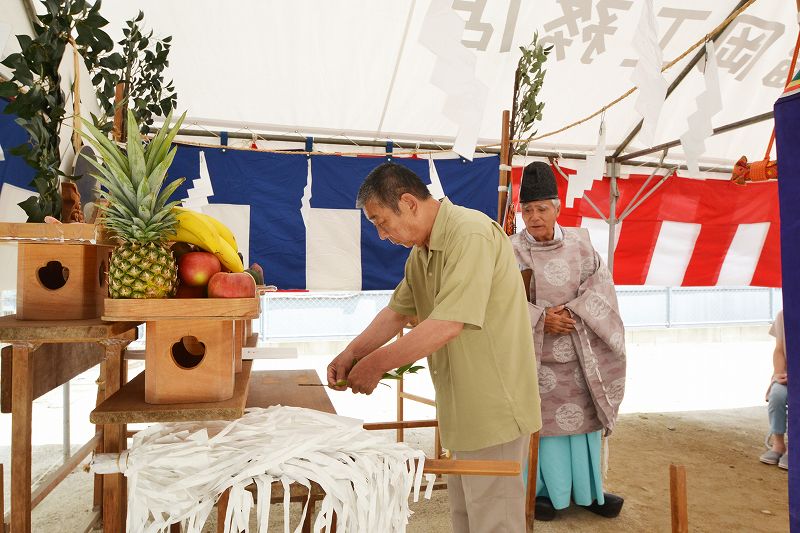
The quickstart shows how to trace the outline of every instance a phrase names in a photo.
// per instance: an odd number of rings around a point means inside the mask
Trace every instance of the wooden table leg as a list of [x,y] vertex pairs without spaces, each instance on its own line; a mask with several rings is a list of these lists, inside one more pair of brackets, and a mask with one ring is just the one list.
[[529,446],[528,459],[527,487],[526,502],[526,519],[528,530],[533,532],[535,516],[535,505],[537,485],[538,458],[540,434],[538,431],[531,435]]
[[301,533],[311,533],[312,529],[314,513],[315,509],[315,500],[311,494],[311,489],[309,489],[309,498],[308,502],[307,513],[302,524]]
[[[126,508],[126,480],[123,474],[106,474],[103,481],[103,527],[104,533],[119,533],[125,530]],[[105,396],[109,397],[119,390],[122,384],[123,368],[123,360],[122,356],[125,346],[131,341],[115,338],[99,341],[105,347]],[[126,447],[126,424],[108,424],[103,426],[103,447],[106,453],[121,453]]]
[[[95,474],[94,481],[93,506],[95,510],[100,510],[102,514],[103,496],[103,475]],[[96,406],[99,406],[106,397],[105,390],[105,362],[101,362],[99,368],[99,375],[96,382],[97,386],[97,391]],[[95,449],[95,453],[103,453],[103,442],[101,438]],[[103,432],[102,426],[96,425],[95,431]]]
[[12,358],[13,377],[12,382],[12,431],[11,456],[11,511],[10,518],[11,530],[15,533],[31,533],[31,435],[33,388],[33,363],[31,354],[39,345],[23,343],[13,345]]
[[672,533],[686,533],[689,531],[688,524],[688,513],[687,494],[686,473],[685,466],[681,465],[670,464],[669,470],[670,474],[670,496]]
[[225,525],[225,520],[229,501],[230,489],[226,489],[220,497],[217,503],[217,533],[224,533]]

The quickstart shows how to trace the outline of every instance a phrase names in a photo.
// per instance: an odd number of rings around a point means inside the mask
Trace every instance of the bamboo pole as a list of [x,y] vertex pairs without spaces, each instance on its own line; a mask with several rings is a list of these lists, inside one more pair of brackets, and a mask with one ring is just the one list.
[[[510,174],[507,170],[500,170],[499,174],[498,197],[497,221],[500,225],[504,225],[505,211],[508,191],[507,186]],[[502,114],[501,149],[500,161],[501,165],[505,165],[510,151],[509,133],[510,111],[504,110]]]
[[80,133],[81,128],[80,109],[80,56],[74,42],[73,44],[73,59],[74,73],[73,96],[73,125],[72,142],[74,150],[76,154],[80,151],[82,145],[82,141]]
[[670,464],[670,500],[672,524],[672,533],[688,533],[687,485],[686,484],[686,474],[685,467],[681,465]]
[[125,85],[121,82],[117,84],[115,91],[115,106],[112,135],[114,140],[119,142],[123,140],[123,133],[125,126],[125,114],[124,112],[126,105],[124,107],[122,104],[124,97],[124,91]]

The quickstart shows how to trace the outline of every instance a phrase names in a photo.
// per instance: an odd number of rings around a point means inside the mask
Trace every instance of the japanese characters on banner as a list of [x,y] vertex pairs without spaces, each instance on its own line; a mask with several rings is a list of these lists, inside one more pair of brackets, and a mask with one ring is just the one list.
[[[449,143],[463,132],[477,138],[479,146],[499,141],[501,111],[510,108],[519,47],[527,45],[537,31],[542,44],[554,46],[545,65],[547,72],[540,100],[546,104],[538,133],[548,133],[593,113],[631,88],[631,74],[641,58],[631,45],[642,17],[643,1],[626,0],[480,0],[409,0],[390,2],[332,0],[310,4],[306,2],[236,2],[217,15],[217,40],[202,39],[202,28],[208,25],[204,10],[182,10],[183,39],[176,39],[169,68],[181,96],[179,105],[203,126],[233,130],[258,126],[267,131],[325,135],[371,136],[380,131],[379,137],[398,141]],[[782,90],[796,33],[794,1],[761,1],[753,3],[722,32],[715,43],[724,108],[714,119],[714,127],[767,112]],[[653,0],[652,18],[658,34],[648,37],[660,47],[663,62],[676,58],[727,18],[738,2],[714,0]],[[654,144],[675,140],[683,134],[696,97],[702,88],[702,71],[698,66],[663,104]],[[701,164],[730,166],[755,139],[769,139],[772,126],[764,123],[710,139]],[[449,95],[431,81],[438,57],[427,44],[442,45],[456,62],[464,55],[464,64],[487,89],[484,105],[468,96],[478,94],[474,82],[458,84],[455,76],[438,80],[457,90],[452,105],[446,105]],[[588,122],[536,143],[534,149],[590,152],[597,144],[597,123]],[[608,109],[607,136],[609,145],[619,144],[638,121],[633,96]],[[272,51],[264,61],[254,62],[240,54],[242,36],[259,34],[261,46]],[[167,27],[175,15],[173,2],[151,2],[147,18],[154,27]],[[443,21],[451,20],[456,32],[428,35],[426,24],[428,9],[436,6]],[[123,25],[130,9],[125,2],[106,2],[101,12],[114,25]],[[214,77],[197,67],[202,58],[224,55],[227,60],[215,65]],[[691,59],[692,54],[664,74],[669,82]],[[237,98],[212,98],[207,95],[223,94],[237,86]],[[292,84],[275,83],[282,73],[291,73]],[[636,137],[629,149],[647,148],[644,141]],[[682,159],[677,146],[668,156]],[[297,105],[277,105],[273,102],[293,102]]]
[[[630,0],[554,0],[562,14],[544,23],[545,36],[541,43],[555,47],[551,59],[559,62],[567,60],[567,50],[578,49],[581,63],[590,64],[607,51],[607,41],[612,39],[621,27],[620,19],[625,13],[633,9],[634,2]],[[759,61],[788,29],[795,29],[791,21],[769,20],[753,14],[748,11],[737,17],[723,32],[717,42],[717,61],[720,68],[735,76],[736,80],[743,81],[758,64],[758,71],[763,74],[760,81],[762,86],[782,89],[786,79],[791,60],[788,53],[773,63],[760,65]],[[662,50],[678,41],[684,41],[687,34],[699,38],[722,20],[712,17],[711,9],[702,9],[704,2],[683,2],[675,1],[661,7],[655,12],[659,27],[666,28],[658,43]],[[620,66],[633,68],[637,61],[632,58],[621,61]],[[727,10],[734,4],[726,5]],[[684,39],[678,37],[682,32]]]

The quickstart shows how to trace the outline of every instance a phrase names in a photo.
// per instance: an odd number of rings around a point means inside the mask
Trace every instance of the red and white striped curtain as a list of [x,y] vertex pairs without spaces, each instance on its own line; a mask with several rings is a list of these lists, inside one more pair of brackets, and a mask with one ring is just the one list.
[[[754,286],[781,287],[780,232],[777,181],[768,181],[739,186],[725,180],[705,180],[680,177],[673,175],[616,226],[616,246],[614,254],[614,281],[621,285],[698,286]],[[567,181],[556,172],[562,205],[559,224],[569,227],[584,227],[589,230],[595,249],[606,259],[608,247],[608,225],[585,199],[577,199],[571,209],[565,205]],[[617,217],[624,212],[649,176],[632,174],[618,179]],[[604,214],[608,216],[610,179],[596,180],[586,195]],[[522,167],[515,167],[512,173],[516,206]],[[653,178],[647,190],[660,180]],[[560,167],[568,175],[575,173],[571,170]]]

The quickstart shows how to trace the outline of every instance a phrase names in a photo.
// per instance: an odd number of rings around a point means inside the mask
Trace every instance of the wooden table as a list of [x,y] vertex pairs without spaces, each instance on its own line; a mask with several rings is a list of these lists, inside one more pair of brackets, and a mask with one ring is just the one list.
[[[302,370],[258,371],[252,373],[250,392],[247,401],[247,407],[258,407],[265,408],[276,405],[306,408],[333,414],[337,414],[324,386],[301,386],[297,384],[322,384],[316,371],[308,369]],[[302,533],[310,533],[313,523],[314,510],[316,503],[324,498],[325,493],[317,483],[311,482],[310,490],[298,484],[290,484],[290,502],[309,503],[306,518],[302,525]],[[227,491],[217,506],[217,532],[222,533],[227,504]],[[284,496],[283,485],[274,482],[272,492],[271,503],[282,503]],[[331,533],[336,533],[334,523]]]
[[250,392],[247,399],[247,407],[260,407],[265,408],[275,405],[279,405],[312,409],[332,414],[337,414],[328,396],[326,387],[317,386],[307,387],[297,386],[301,383],[312,384],[322,384],[316,371],[305,369],[303,370],[257,371],[252,373],[250,381]]
[[[99,442],[106,449],[116,449],[125,446],[124,427],[115,424],[102,426],[94,438],[50,478],[32,499],[31,474],[31,447],[32,403],[34,399],[96,364],[92,359],[71,356],[69,351],[59,350],[55,345],[75,343],[96,343],[102,347],[101,378],[98,382],[99,397],[108,397],[119,389],[125,378],[122,354],[126,346],[135,339],[137,322],[105,322],[100,319],[60,321],[22,321],[12,315],[0,317],[0,342],[11,344],[11,356],[4,358],[3,377],[4,407],[10,407],[12,416],[11,475],[11,505],[10,524],[12,533],[31,533],[31,509],[76,466],[75,457],[85,457]],[[103,521],[117,525],[126,511],[122,501],[109,500],[103,497]],[[106,476],[105,484],[124,490],[123,475]],[[103,492],[96,477],[95,503]],[[53,309],[53,313],[56,317],[59,310]],[[40,373],[47,367],[47,374]]]
[[[233,398],[221,402],[180,404],[147,404],[144,397],[145,370],[113,394],[109,396],[91,412],[90,419],[92,423],[121,428],[122,435],[127,436],[126,423],[147,423],[216,420],[233,420],[243,415],[249,388],[249,381],[252,361],[243,361],[242,372],[237,374]],[[106,474],[104,478],[117,477],[122,478],[122,483],[108,483],[104,488],[104,501],[109,501],[111,505],[118,506],[123,510],[118,520],[103,522],[103,533],[118,533],[125,530],[127,498],[126,485],[122,474]],[[104,449],[104,453],[119,453],[125,449],[125,437],[120,441],[112,443]],[[180,531],[178,524],[170,531]]]

